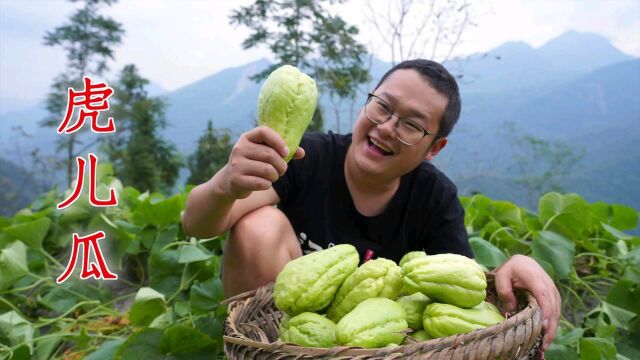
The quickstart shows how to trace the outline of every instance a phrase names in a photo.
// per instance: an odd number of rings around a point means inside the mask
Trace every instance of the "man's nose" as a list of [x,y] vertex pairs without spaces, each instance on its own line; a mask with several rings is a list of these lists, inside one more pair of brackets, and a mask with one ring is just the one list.
[[399,119],[397,115],[393,114],[387,121],[381,124],[377,125],[379,132],[383,133],[384,135],[395,139],[397,134],[396,133],[396,124]]

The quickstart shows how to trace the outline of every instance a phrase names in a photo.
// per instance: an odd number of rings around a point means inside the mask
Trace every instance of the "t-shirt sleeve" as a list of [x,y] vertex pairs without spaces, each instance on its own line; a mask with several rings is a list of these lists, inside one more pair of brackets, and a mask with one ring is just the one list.
[[452,253],[466,256],[470,258],[475,258],[468,240],[468,236],[464,222],[464,218],[465,214],[464,209],[455,193],[450,195],[440,210],[441,216],[432,230],[425,234],[423,246],[425,250],[428,254],[433,254]]

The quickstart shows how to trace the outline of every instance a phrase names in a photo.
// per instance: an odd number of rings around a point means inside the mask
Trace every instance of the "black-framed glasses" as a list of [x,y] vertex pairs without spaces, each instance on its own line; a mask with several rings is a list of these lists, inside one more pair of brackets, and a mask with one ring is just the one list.
[[[398,140],[404,144],[410,146],[419,143],[425,136],[434,135],[415,122],[410,119],[402,117],[396,114],[398,120],[396,123],[395,127]],[[369,92],[365,108],[365,114],[368,119],[375,124],[380,125],[390,120],[394,113],[390,106],[383,100],[379,97]]]

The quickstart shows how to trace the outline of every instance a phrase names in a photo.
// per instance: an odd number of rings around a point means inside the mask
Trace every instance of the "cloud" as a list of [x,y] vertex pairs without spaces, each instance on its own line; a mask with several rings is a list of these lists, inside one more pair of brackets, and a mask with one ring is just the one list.
[[[112,73],[107,77],[113,79],[124,64],[135,63],[145,77],[169,90],[185,85],[228,67],[237,66],[271,55],[264,47],[248,50],[242,49],[241,42],[250,34],[246,27],[236,27],[229,24],[228,15],[234,9],[253,2],[252,0],[228,1],[128,0],[119,2],[100,11],[121,23],[127,32],[122,43],[115,51],[116,61],[111,64]],[[465,33],[457,54],[466,54],[486,51],[507,41],[519,40],[538,46],[569,29],[587,32],[597,32],[609,38],[615,46],[632,55],[640,56],[640,1],[561,0],[557,1],[495,0],[490,3],[481,2],[473,19],[478,25]],[[42,99],[56,74],[64,70],[65,57],[63,49],[45,47],[41,40],[46,31],[64,23],[78,5],[61,0],[2,0],[0,5],[0,97],[21,97],[27,99]],[[389,59],[386,49],[368,26],[365,17],[366,0],[351,0],[332,8],[350,23],[358,25],[361,31],[359,38],[361,42],[372,45],[378,56]]]

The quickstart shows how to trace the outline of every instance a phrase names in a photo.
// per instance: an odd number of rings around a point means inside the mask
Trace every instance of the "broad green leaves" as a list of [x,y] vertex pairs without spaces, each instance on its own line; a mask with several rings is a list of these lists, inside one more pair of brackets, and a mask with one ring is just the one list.
[[477,262],[485,266],[490,269],[495,268],[499,266],[507,260],[507,258],[503,252],[497,247],[485,240],[481,238],[477,237],[473,237],[469,239],[469,240],[475,256]]
[[51,225],[51,219],[44,217],[35,220],[21,223],[3,228],[4,235],[11,239],[21,241],[30,248],[38,249],[43,247],[42,246],[43,241]]
[[553,192],[543,195],[539,202],[539,215],[545,229],[556,230],[571,239],[577,239],[582,233],[590,224],[590,219],[589,204],[577,194],[570,194],[562,195],[558,193]]
[[137,326],[147,326],[157,317],[166,312],[166,304],[164,295],[148,287],[143,287],[137,293],[133,304],[130,311],[130,320],[132,325]]
[[533,259],[539,259],[551,264],[558,278],[567,278],[570,273],[573,266],[573,260],[575,252],[575,245],[571,242],[559,234],[547,231],[541,231],[533,240],[531,246]]
[[15,241],[0,251],[0,274],[2,275],[0,278],[0,291],[11,287],[19,279],[28,273],[27,256],[26,246],[21,241]]
[[466,210],[465,224],[470,235],[470,243],[478,262],[488,268],[495,268],[510,255],[519,253],[533,257],[555,281],[563,299],[562,315],[576,327],[569,331],[562,326],[554,343],[546,354],[547,359],[631,359],[640,356],[640,272],[640,238],[634,235],[638,230],[638,211],[622,205],[600,203],[590,204],[577,194],[561,194],[553,192],[540,197],[538,213],[519,208],[511,203],[493,200],[483,195],[476,195],[470,198],[460,198]]
[[29,349],[29,353],[33,352],[33,341],[34,330],[32,324],[15,311],[13,310],[0,315],[0,339],[0,343],[16,346],[22,344]]

